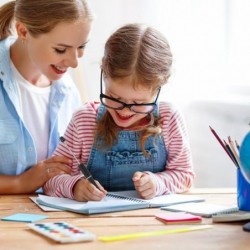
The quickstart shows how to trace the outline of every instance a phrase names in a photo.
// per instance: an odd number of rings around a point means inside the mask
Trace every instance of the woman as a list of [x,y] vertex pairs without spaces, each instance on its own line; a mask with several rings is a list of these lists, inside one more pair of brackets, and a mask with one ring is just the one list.
[[[77,67],[77,59],[83,56],[84,50],[87,43],[93,17],[86,0],[32,0],[18,0],[7,3],[0,8],[0,126],[0,194],[25,193],[34,192],[53,176],[62,173],[70,173],[70,169],[66,166],[69,162],[66,157],[51,156],[59,141],[59,136],[63,134],[73,113],[80,104],[79,94],[67,72],[68,69]],[[14,20],[17,37],[11,36]]]

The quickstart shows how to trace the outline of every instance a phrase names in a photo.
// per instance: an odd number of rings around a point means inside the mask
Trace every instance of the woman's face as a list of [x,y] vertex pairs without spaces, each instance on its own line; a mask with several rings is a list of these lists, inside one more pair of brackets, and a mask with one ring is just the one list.
[[[139,86],[135,89],[131,83],[128,78],[125,78],[117,80],[113,80],[109,78],[105,78],[105,95],[114,98],[127,104],[131,104],[154,103],[156,95],[152,90],[147,89],[143,86]],[[115,110],[110,108],[106,108],[112,117],[117,126],[124,128],[131,128],[134,126],[139,125],[142,119],[148,115],[145,114],[136,113],[128,108],[125,107],[121,110]]]
[[41,74],[45,75],[49,80],[53,81],[59,79],[69,68],[73,68],[77,67],[78,63],[78,58],[83,56],[85,46],[88,41],[88,38],[91,27],[91,23],[78,21],[73,23],[61,23],[57,24],[53,30],[48,33],[44,34],[34,37],[28,32],[25,40],[25,45],[27,49],[27,55],[31,64],[31,68]]

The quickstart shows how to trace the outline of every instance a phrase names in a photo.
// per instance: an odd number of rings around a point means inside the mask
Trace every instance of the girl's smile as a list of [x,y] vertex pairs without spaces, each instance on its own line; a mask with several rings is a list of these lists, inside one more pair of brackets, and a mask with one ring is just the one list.
[[[127,104],[142,104],[150,103],[154,102],[155,94],[156,93],[151,90],[141,86],[139,86],[135,89],[131,83],[131,79],[127,78],[117,80],[113,80],[109,78],[106,78],[105,81],[106,90],[105,94],[110,97],[114,98]],[[123,109],[118,110],[106,107],[109,112],[117,126],[124,128],[130,128],[136,126],[141,123],[148,114],[147,113],[143,114],[135,112],[128,107],[124,107]]]

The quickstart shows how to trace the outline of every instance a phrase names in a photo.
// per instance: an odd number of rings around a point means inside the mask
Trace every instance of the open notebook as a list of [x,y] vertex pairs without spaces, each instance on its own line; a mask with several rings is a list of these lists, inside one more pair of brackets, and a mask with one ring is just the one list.
[[53,197],[41,195],[36,200],[38,204],[46,206],[74,212],[78,213],[87,214],[107,213],[110,212],[132,210],[153,207],[159,207],[188,202],[200,202],[205,200],[202,198],[191,195],[173,194],[159,196],[154,198],[150,200],[144,200],[139,198],[136,191],[122,191],[120,192],[112,192],[108,193],[106,197],[102,201],[98,201],[80,202],[66,198]]

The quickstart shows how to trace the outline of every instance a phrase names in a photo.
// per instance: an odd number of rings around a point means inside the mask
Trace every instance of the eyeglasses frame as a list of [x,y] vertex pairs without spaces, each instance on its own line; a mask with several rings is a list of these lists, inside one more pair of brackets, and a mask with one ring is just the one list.
[[[100,81],[100,100],[103,105],[108,108],[110,108],[116,110],[121,110],[125,108],[127,108],[135,113],[145,114],[149,114],[153,112],[156,106],[157,101],[160,93],[161,87],[159,87],[158,92],[156,96],[156,98],[154,102],[150,103],[132,104],[128,104],[114,98],[108,96],[104,94],[103,95],[102,84],[103,74],[103,70],[101,70]],[[102,98],[106,98],[113,101],[121,104],[123,106],[119,108],[115,108],[107,106],[106,104],[102,102]],[[131,109],[134,106],[153,106],[153,109],[149,112],[138,112]]]

